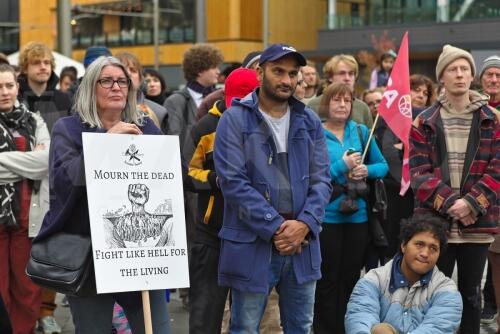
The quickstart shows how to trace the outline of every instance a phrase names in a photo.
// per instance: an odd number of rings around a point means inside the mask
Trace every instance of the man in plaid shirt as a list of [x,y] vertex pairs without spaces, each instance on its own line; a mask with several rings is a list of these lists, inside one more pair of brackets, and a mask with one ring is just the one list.
[[479,333],[481,309],[481,290],[480,286],[489,245],[494,239],[493,235],[499,232],[498,223],[500,219],[498,195],[500,190],[500,133],[499,112],[488,106],[488,96],[469,90],[475,74],[474,60],[469,52],[446,44],[437,62],[436,71],[437,80],[444,86],[445,92],[435,103],[416,118],[410,137],[411,148],[410,153],[411,181],[415,196],[415,212],[429,211],[439,216],[449,229],[449,245],[447,250],[442,253],[437,265],[446,276],[451,277],[456,261],[458,270],[458,286],[464,305],[460,332],[471,334]]

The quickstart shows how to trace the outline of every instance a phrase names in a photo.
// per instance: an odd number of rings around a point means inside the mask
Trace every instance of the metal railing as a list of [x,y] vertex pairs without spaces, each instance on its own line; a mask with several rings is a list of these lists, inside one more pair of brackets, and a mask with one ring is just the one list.
[[458,21],[484,19],[500,18],[500,1],[496,0],[489,0],[477,1],[477,0],[464,11],[463,3],[453,3],[445,8],[439,8],[435,5],[422,7],[400,7],[384,8],[380,6],[369,6],[363,11],[366,15],[338,14],[331,16],[326,15],[324,27],[327,28],[333,24],[333,29],[344,29],[368,26],[373,26],[403,24],[434,23],[443,21],[438,14],[438,10],[446,10],[450,21],[454,20]]

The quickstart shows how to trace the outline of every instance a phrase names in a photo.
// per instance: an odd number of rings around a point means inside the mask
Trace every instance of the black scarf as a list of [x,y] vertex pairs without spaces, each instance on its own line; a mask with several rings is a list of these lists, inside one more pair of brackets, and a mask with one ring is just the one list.
[[202,86],[201,84],[196,81],[192,81],[194,82],[188,82],[187,85],[188,88],[191,89],[196,92],[202,94],[203,97],[205,97],[209,94],[216,90],[215,85],[207,87]]
[[[18,151],[11,131],[16,131],[21,135],[26,138],[26,146],[25,151],[31,151],[35,144],[36,121],[30,112],[26,108],[23,104],[19,104],[17,101],[12,111],[8,112],[0,112],[0,152]],[[20,206],[20,200],[18,194],[16,194],[16,183],[7,183],[0,186],[0,225],[4,225],[8,228],[16,228],[18,225],[16,217],[19,212]]]
[[167,98],[167,94],[163,93],[160,94],[156,96],[153,96],[145,94],[146,99],[148,99],[158,104],[163,106],[163,104],[166,98]]

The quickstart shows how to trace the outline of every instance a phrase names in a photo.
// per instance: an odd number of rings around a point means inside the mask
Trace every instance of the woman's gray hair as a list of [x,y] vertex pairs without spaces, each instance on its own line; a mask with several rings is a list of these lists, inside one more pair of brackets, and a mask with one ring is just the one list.
[[[104,67],[109,66],[117,67],[121,69],[129,81],[131,79],[127,71],[120,61],[114,57],[109,57],[101,56],[92,62],[87,68],[84,76],[79,86],[75,96],[75,103],[74,108],[79,114],[84,123],[88,124],[92,127],[97,127],[102,128],[103,126],[98,113],[96,91],[97,86],[100,75]],[[122,121],[135,124],[141,126],[144,115],[137,109],[136,93],[132,84],[128,86],[127,98],[127,102],[122,113]]]

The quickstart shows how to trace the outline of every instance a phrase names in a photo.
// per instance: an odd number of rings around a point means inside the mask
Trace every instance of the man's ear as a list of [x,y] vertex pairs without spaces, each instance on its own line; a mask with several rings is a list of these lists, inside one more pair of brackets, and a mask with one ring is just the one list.
[[256,69],[257,77],[260,83],[261,82],[263,81],[263,77],[265,68],[265,66],[260,66],[256,67]]
[[400,248],[401,246],[401,253],[404,255],[405,254],[406,244],[402,243],[401,242]]

